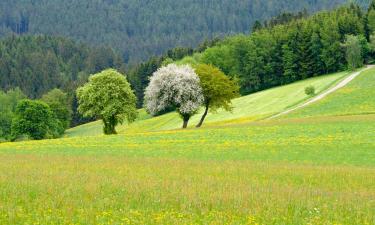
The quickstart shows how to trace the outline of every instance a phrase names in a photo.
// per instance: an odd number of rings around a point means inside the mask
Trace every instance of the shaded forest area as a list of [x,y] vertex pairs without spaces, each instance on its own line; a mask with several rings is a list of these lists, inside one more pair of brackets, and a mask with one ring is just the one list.
[[283,12],[293,12],[300,11],[305,8],[309,13],[326,9],[330,9],[348,1],[346,0],[251,0],[199,0],[195,1],[187,0],[160,0],[156,1],[142,0],[101,0],[97,1],[87,0],[74,1],[70,0],[1,0],[0,5],[0,37],[11,33],[20,34],[42,34],[62,36],[94,45],[105,45],[118,49],[126,64],[133,65],[154,55],[161,55],[168,49],[178,46],[195,47],[204,40],[231,35],[241,32],[248,33],[256,20],[263,21],[275,16]]

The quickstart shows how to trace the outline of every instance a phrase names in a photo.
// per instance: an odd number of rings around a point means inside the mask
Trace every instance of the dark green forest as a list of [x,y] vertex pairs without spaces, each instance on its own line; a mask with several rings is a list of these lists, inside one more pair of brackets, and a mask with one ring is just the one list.
[[115,68],[120,70],[124,68],[121,57],[116,54],[111,48],[101,47],[88,47],[87,45],[81,44],[65,38],[45,36],[13,36],[0,41],[0,88],[7,90],[11,88],[18,87],[30,98],[39,98],[45,93],[54,88],[61,88],[67,91],[73,90],[81,84],[86,81],[89,75],[107,68]]
[[81,0],[77,1],[69,0],[1,0],[0,5],[0,37],[11,33],[22,34],[43,34],[63,36],[94,45],[106,45],[118,50],[127,64],[134,64],[155,55],[161,55],[167,50],[177,46],[194,47],[204,40],[235,34],[241,32],[248,33],[256,20],[263,21],[284,12],[293,12],[300,11],[305,8],[310,13],[325,9],[330,9],[348,1],[346,0],[223,0],[159,0],[155,1],[145,0]]
[[[142,107],[144,90],[149,82],[149,78],[158,68],[173,62],[183,64],[197,64],[202,63],[214,65],[239,84],[241,94],[247,94],[272,87],[319,75],[358,67],[374,59],[375,47],[375,2],[368,9],[356,4],[348,4],[331,11],[325,11],[310,15],[307,10],[293,13],[285,12],[266,21],[252,21],[252,34],[239,34],[221,38],[207,39],[194,47],[175,47],[134,66],[126,65],[126,59],[114,49],[120,49],[111,42],[105,43],[111,45],[93,45],[66,37],[49,35],[31,35],[29,31],[29,21],[22,17],[22,22],[14,27],[3,23],[2,32],[10,34],[0,40],[0,105],[1,119],[0,137],[13,138],[16,134],[10,133],[15,117],[21,121],[26,111],[21,107],[17,109],[17,105],[25,99],[39,99],[40,101],[24,103],[27,108],[43,109],[50,118],[45,125],[47,131],[42,137],[57,137],[63,133],[65,129],[91,120],[96,118],[82,118],[77,111],[78,104],[74,91],[87,81],[89,76],[108,68],[114,68],[126,75],[138,99],[138,107]],[[26,133],[20,129],[19,133]],[[356,54],[359,48],[360,55]]]
[[148,77],[165,63],[172,62],[196,64],[201,63],[212,64],[218,67],[229,76],[239,81],[241,88],[241,94],[247,94],[266,89],[272,87],[311,77],[348,69],[345,44],[348,35],[354,35],[361,44],[363,61],[372,61],[374,39],[372,34],[375,30],[375,5],[371,6],[368,10],[356,4],[351,4],[332,11],[326,11],[309,16],[303,11],[295,13],[284,13],[263,23],[257,22],[253,33],[249,35],[239,34],[209,43],[203,44],[194,51],[186,52],[186,56],[181,60],[165,55],[161,57],[154,57],[146,62],[140,64],[129,72],[129,77],[141,103],[143,96],[143,90],[148,84]]
[[[114,68],[124,72],[125,66],[121,56],[117,55],[111,48],[105,47],[92,47],[64,38],[41,35],[33,36],[25,35],[27,36],[11,36],[0,41],[0,90],[7,91],[17,88],[27,97],[33,99],[38,99],[51,90],[57,88],[61,89],[68,94],[69,100],[69,106],[73,112],[72,126],[88,121],[77,113],[77,102],[74,94],[77,87],[85,83],[90,75],[108,68]],[[5,108],[5,103],[1,102]]]
[[212,64],[218,67],[229,76],[238,79],[241,86],[241,94],[247,94],[272,87],[320,75],[344,70],[349,68],[347,53],[348,49],[344,46],[350,34],[361,44],[362,61],[372,59],[372,50],[370,45],[375,26],[373,15],[374,11],[371,7],[369,12],[362,10],[358,5],[352,4],[329,12],[320,12],[310,17],[292,20],[288,23],[259,29],[250,35],[239,35],[227,38],[202,53],[191,57],[198,63]]

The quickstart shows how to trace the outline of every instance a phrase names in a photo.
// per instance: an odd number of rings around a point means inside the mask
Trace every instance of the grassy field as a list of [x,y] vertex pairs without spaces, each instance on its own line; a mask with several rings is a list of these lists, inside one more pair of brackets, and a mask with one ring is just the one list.
[[[121,134],[114,136],[94,135],[101,130],[100,123],[86,125],[70,133],[74,137],[61,139],[0,144],[0,224],[294,224],[375,224],[375,114],[370,113],[375,106],[374,95],[363,88],[375,80],[375,68],[357,78],[353,84],[359,87],[351,92],[354,97],[343,101],[349,105],[366,105],[366,110],[336,115],[336,108],[327,106],[337,103],[333,99],[341,99],[341,94],[328,96],[326,106],[315,104],[304,110],[312,110],[323,107],[317,116],[293,115],[275,120],[250,122],[238,116],[228,124],[214,122],[203,129],[165,130],[168,126],[162,124],[157,128],[160,118],[150,119],[143,112],[141,120],[129,128],[121,128]],[[277,101],[281,106],[271,106],[258,111],[250,106],[251,112],[244,117],[271,114],[301,100],[291,102]],[[145,128],[141,129],[141,124],[151,124],[154,119],[155,127],[149,131]],[[372,100],[367,98],[363,91],[369,92]],[[260,98],[259,107],[264,104]],[[339,76],[326,84],[334,82]],[[100,129],[92,133],[91,129]]]

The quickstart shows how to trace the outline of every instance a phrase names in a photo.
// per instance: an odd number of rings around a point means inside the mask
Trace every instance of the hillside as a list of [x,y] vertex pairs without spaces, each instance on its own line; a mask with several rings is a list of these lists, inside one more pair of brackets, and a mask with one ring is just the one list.
[[[230,112],[220,111],[216,114],[209,114],[206,122],[209,125],[214,125],[243,122],[248,122],[257,120],[271,116],[303,101],[308,98],[304,92],[304,88],[311,85],[315,87],[317,92],[321,92],[331,86],[336,82],[346,76],[349,72],[342,72],[335,74],[313,78],[288,85],[271,89],[235,99],[233,102],[234,109],[232,113]],[[139,120],[130,126],[126,125],[119,127],[117,131],[127,133],[137,131],[156,131],[173,129],[177,129],[181,127],[181,122],[177,113],[171,113],[154,118],[151,118],[141,109]],[[102,123],[100,121],[88,124],[87,124],[68,130],[66,136],[68,137],[94,135],[101,134],[102,130],[101,129]],[[198,122],[202,113],[202,111],[191,119],[190,126],[195,126]]]
[[[320,91],[329,84],[345,77],[345,73],[331,75],[312,79],[237,99],[235,105],[245,107],[249,113],[234,112],[233,117],[246,115],[245,121],[239,120],[199,129],[175,130],[148,132],[150,124],[139,122],[143,130],[127,130],[119,135],[111,136],[94,135],[85,137],[77,131],[73,138],[0,144],[0,191],[7,194],[0,195],[0,224],[11,224],[35,222],[42,224],[86,224],[225,224],[373,224],[375,204],[373,200],[375,196],[375,143],[373,138],[375,127],[375,103],[372,89],[375,79],[375,68],[363,73],[350,84],[321,101],[284,118],[249,123],[246,117],[272,114],[304,99],[299,90],[307,84],[315,83]],[[278,94],[281,98],[273,104],[268,104],[270,98]],[[230,115],[218,114],[215,121],[225,120]],[[155,127],[162,117],[147,120],[143,121],[154,121]],[[164,116],[174,120],[174,114]],[[102,129],[94,125],[89,130]],[[160,123],[158,129],[163,128],[164,124]]]
[[[371,43],[375,34],[375,4],[371,5],[368,11],[355,4],[350,4],[331,11],[325,11],[306,17],[281,16],[276,25],[258,26],[254,33],[246,35],[242,34],[231,36],[189,54],[185,54],[183,58],[172,58],[166,55],[158,60],[152,59],[140,65],[130,72],[129,77],[140,101],[142,103],[144,90],[148,85],[148,78],[165,63],[173,61],[180,64],[213,64],[230,77],[239,81],[241,95],[245,95],[274,87],[317,76],[346,70],[350,66],[347,61],[347,50],[346,43],[349,37],[353,37],[360,46],[364,62],[370,62],[375,55]],[[272,20],[266,24],[274,24]]]
[[333,93],[326,98],[308,107],[295,112],[289,114],[284,117],[286,118],[304,118],[322,116],[338,116],[368,114],[375,114],[375,87],[374,70],[370,70],[364,72],[357,78],[343,88]]
[[214,1],[204,0],[195,1],[185,0],[160,0],[156,1],[140,0],[93,1],[89,0],[72,1],[48,0],[1,0],[0,5],[0,37],[10,33],[25,34],[46,34],[63,36],[95,45],[107,45],[119,50],[127,62],[131,64],[146,59],[155,54],[159,55],[168,49],[178,46],[195,46],[202,41],[213,37],[250,31],[251,27],[256,20],[263,21],[286,11],[295,12],[306,8],[310,13],[325,9],[330,9],[348,1],[346,0],[286,0],[282,1],[272,0],[218,0]]

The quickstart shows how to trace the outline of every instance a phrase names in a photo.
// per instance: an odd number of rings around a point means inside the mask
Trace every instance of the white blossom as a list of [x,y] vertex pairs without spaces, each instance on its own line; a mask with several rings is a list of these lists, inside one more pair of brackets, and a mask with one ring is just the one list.
[[169,64],[167,67],[163,67],[156,71],[150,79],[150,83],[145,92],[145,107],[148,112],[154,115],[172,106],[176,107],[178,111],[181,115],[186,114],[192,115],[198,110],[202,103],[204,98],[203,97],[199,78],[192,68],[186,65],[182,66],[178,66],[174,64]]

